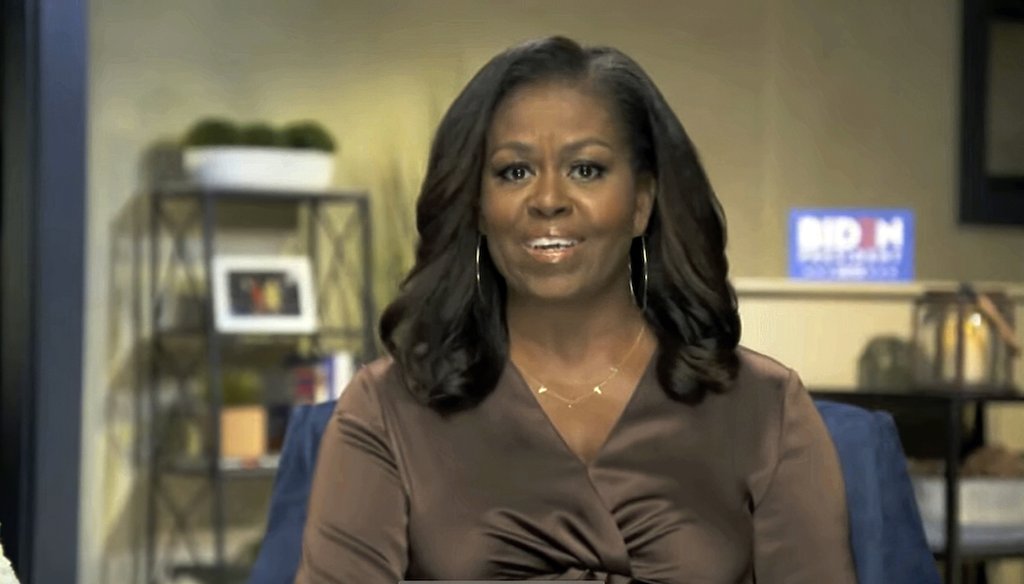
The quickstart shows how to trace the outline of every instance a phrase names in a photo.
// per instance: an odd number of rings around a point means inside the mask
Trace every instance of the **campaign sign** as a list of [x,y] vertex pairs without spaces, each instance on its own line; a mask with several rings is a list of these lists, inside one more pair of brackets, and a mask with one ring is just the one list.
[[795,209],[790,212],[789,229],[789,276],[794,279],[824,281],[859,281],[872,282],[913,280],[914,274],[914,217],[912,211],[899,209]]

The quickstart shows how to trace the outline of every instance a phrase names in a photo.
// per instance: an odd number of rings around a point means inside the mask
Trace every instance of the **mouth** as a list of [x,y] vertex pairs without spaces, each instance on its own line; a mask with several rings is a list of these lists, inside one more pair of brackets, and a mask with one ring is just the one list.
[[530,240],[526,242],[526,246],[533,251],[557,251],[570,249],[575,247],[580,243],[580,239],[556,237],[538,237]]
[[582,239],[563,237],[544,236],[527,240],[524,245],[527,251],[535,260],[549,264],[555,264],[566,260],[572,256],[583,241]]

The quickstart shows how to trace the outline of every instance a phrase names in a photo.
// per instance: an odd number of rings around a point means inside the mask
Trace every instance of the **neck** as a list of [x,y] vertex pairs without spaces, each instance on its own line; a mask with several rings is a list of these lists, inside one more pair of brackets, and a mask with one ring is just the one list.
[[612,293],[587,301],[547,302],[534,299],[510,297],[506,309],[511,355],[514,361],[536,362],[541,360],[570,367],[582,366],[595,361],[606,363],[618,360],[634,341],[643,323],[642,313],[635,305],[626,289],[620,293]]

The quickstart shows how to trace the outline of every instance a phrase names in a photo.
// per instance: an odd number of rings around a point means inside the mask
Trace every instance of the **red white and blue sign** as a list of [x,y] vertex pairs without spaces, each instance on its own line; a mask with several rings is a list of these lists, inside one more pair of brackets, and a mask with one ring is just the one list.
[[847,281],[878,282],[909,281],[914,279],[914,216],[912,211],[903,209],[795,209],[790,212],[789,227],[789,276],[794,279],[820,281]]

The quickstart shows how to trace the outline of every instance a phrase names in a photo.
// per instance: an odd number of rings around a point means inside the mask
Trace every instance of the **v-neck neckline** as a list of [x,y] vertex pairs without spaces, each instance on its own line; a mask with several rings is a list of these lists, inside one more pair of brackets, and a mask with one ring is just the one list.
[[584,458],[574,450],[537,398],[522,372],[509,357],[507,361],[507,367],[515,378],[515,384],[519,393],[523,394],[530,403],[528,407],[537,415],[541,417],[548,433],[553,435],[556,442],[560,444],[560,449],[588,472],[595,468],[606,453],[610,444],[633,409],[637,407],[636,403],[644,386],[648,384],[648,379],[657,360],[658,352],[656,348],[650,355],[636,384],[633,388],[629,397],[604,437],[600,445],[589,460]]

